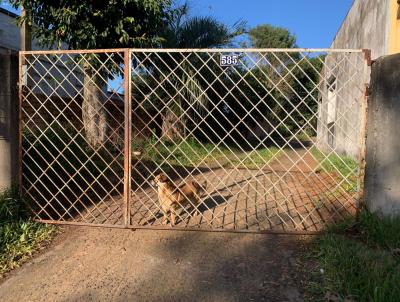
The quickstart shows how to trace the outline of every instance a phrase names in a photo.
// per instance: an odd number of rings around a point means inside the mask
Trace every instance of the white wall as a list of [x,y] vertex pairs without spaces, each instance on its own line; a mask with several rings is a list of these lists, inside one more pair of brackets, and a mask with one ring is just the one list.
[[390,0],[355,0],[353,5],[337,33],[333,42],[330,48],[356,48],[371,49],[372,55],[372,60],[388,54],[389,48],[390,7]]
[[[327,125],[332,122],[328,114],[330,101],[327,87],[329,83],[323,83],[320,95],[321,102],[318,109],[320,113],[318,122],[317,145],[324,151],[328,152],[333,150],[338,153],[349,155],[356,158],[359,153],[361,140],[360,136],[363,125],[361,121],[364,113],[361,106],[365,96],[365,85],[369,79],[368,71],[363,66],[364,55],[362,52],[359,56],[342,54],[329,54],[325,60],[326,68],[324,69],[325,77],[329,78],[331,72],[337,82],[337,91],[335,102],[336,116],[330,129]],[[331,47],[333,49],[371,49],[372,60],[389,53],[390,0],[355,0],[349,12],[337,33]],[[340,69],[334,70],[336,65],[340,65]]]

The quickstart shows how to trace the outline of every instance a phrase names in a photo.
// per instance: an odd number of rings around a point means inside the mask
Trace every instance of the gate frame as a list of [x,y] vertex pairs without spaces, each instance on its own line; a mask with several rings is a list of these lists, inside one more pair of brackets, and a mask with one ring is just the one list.
[[125,202],[124,221],[126,229],[131,225],[130,216],[131,192],[131,166],[132,154],[131,150],[132,132],[132,109],[131,74],[132,70],[131,57],[131,52],[128,50],[124,50],[124,100],[125,104],[124,108],[125,120],[124,125],[125,129],[124,130],[125,134],[124,141],[124,196]]
[[269,230],[227,229],[205,229],[189,227],[183,227],[143,226],[132,225],[130,216],[132,195],[131,188],[131,175],[132,149],[131,145],[132,135],[132,86],[131,82],[132,72],[132,65],[131,63],[132,53],[138,52],[147,53],[160,53],[177,52],[181,53],[200,52],[210,53],[233,52],[249,53],[256,52],[281,52],[292,53],[315,52],[340,53],[347,52],[360,53],[364,53],[364,77],[363,79],[365,87],[364,96],[360,101],[361,118],[360,125],[360,136],[358,164],[359,164],[357,182],[358,198],[356,204],[356,215],[358,216],[365,203],[365,194],[364,183],[365,179],[367,126],[368,124],[368,108],[371,67],[373,63],[370,49],[342,49],[320,48],[221,48],[182,49],[172,48],[111,48],[109,49],[51,50],[39,50],[19,51],[18,82],[18,94],[19,98],[18,107],[18,114],[19,118],[18,127],[18,176],[17,181],[20,198],[23,198],[23,172],[22,131],[24,126],[22,116],[22,108],[24,89],[23,77],[25,62],[25,55],[37,55],[42,54],[46,55],[59,54],[118,53],[123,53],[124,71],[123,84],[124,90],[124,168],[123,194],[124,206],[122,210],[123,214],[123,224],[102,224],[79,222],[47,220],[45,219],[34,219],[35,221],[49,224],[115,228],[136,230],[136,229],[159,230],[182,231],[211,232],[240,233],[267,234],[306,235],[317,235],[325,232],[324,230],[318,231],[294,230]]

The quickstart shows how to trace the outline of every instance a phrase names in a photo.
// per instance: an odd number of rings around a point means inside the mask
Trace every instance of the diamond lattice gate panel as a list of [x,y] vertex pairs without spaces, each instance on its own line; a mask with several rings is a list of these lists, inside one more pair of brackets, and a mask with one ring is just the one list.
[[[24,197],[30,203],[38,220],[50,221],[116,225],[124,225],[124,157],[129,155],[124,149],[125,109],[124,95],[119,92],[124,91],[124,52],[83,52],[28,52],[21,55],[21,80],[22,160],[21,180]],[[108,89],[112,82],[113,90]]]
[[25,199],[31,204],[37,219],[48,222],[120,226],[139,228],[161,228],[252,231],[320,231],[329,224],[338,222],[355,213],[362,199],[366,113],[366,85],[369,80],[368,51],[356,50],[250,49],[169,50],[159,49],[21,52],[21,119],[22,123],[21,156],[22,163],[21,180]]

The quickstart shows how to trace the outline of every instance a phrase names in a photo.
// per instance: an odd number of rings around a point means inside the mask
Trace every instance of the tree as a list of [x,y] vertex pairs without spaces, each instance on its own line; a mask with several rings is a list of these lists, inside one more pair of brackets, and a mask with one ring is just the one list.
[[[296,36],[291,33],[288,29],[280,27],[276,27],[268,24],[262,24],[250,29],[249,33],[249,37],[251,46],[255,48],[288,49],[297,47],[297,40]],[[265,57],[270,64],[268,65],[277,66],[288,63],[290,64],[292,60],[290,59],[298,59],[298,53],[292,53],[288,56],[285,52],[276,52],[273,54],[268,52]]]
[[[171,10],[171,0],[111,0],[107,1],[77,0],[50,1],[46,0],[9,0],[16,8],[22,5],[26,12],[26,17],[20,18],[19,22],[28,22],[35,25],[33,29],[33,37],[37,39],[42,46],[51,47],[61,47],[62,43],[66,43],[69,49],[81,49],[143,47],[159,45],[161,41],[159,34],[167,23]],[[82,117],[87,141],[92,147],[97,148],[103,144],[107,136],[106,112],[103,108],[101,86],[107,84],[100,78],[112,76],[97,63],[105,60],[98,54],[97,58],[89,57],[83,65],[84,75],[84,94],[82,106]],[[100,69],[97,74],[95,69]]]
[[256,48],[296,48],[296,36],[292,34],[285,28],[277,27],[267,24],[261,24],[249,30],[249,36],[252,46]]
[[[165,82],[164,86],[155,93],[158,97],[151,103],[155,104],[160,103],[159,95],[163,95],[162,102],[162,107],[163,115],[161,129],[163,139],[171,141],[177,141],[186,136],[188,124],[194,121],[198,115],[193,111],[201,111],[207,109],[208,99],[200,77],[195,75],[197,70],[203,66],[204,62],[200,59],[202,55],[198,54],[199,58],[194,57],[179,65],[182,59],[182,55],[178,53],[170,53],[168,54],[159,54],[159,60],[154,64],[158,65],[159,71],[154,71],[153,78],[157,78],[159,82]],[[170,19],[168,25],[162,33],[163,41],[160,45],[165,48],[185,49],[190,48],[210,48],[219,47],[230,44],[234,38],[244,33],[245,29],[245,22],[238,22],[230,28],[212,17],[189,17],[189,5],[185,4],[175,10]],[[168,74],[169,80],[165,81],[165,74]],[[159,86],[157,82],[153,84]],[[166,94],[166,89],[170,92]],[[173,69],[174,73],[170,73]]]
[[[270,52],[264,52],[256,56],[257,66],[253,67],[251,73],[245,73],[245,82],[239,88],[246,93],[248,101],[244,105],[246,110],[237,109],[243,115],[251,111],[245,120],[247,127],[251,129],[257,128],[257,124],[263,125],[267,132],[274,128],[278,128],[277,134],[279,138],[309,127],[309,121],[317,110],[317,105],[315,101],[318,97],[318,91],[314,85],[318,85],[323,59],[316,57],[305,57],[299,52],[291,52],[286,49],[297,48],[296,38],[288,29],[263,24],[249,30],[249,39],[252,47],[257,48],[283,49]],[[315,119],[310,122],[313,124]]]

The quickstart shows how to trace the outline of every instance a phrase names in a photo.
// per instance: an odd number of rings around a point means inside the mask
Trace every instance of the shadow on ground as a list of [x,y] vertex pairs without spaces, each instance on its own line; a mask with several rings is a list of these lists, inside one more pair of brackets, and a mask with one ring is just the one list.
[[302,301],[302,282],[304,278],[300,260],[309,238],[291,235],[278,235],[165,231],[140,231],[76,227],[66,229],[49,250],[15,272],[0,285],[0,301],[41,301],[45,298],[50,301]]

